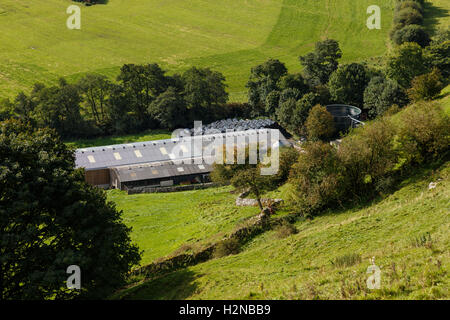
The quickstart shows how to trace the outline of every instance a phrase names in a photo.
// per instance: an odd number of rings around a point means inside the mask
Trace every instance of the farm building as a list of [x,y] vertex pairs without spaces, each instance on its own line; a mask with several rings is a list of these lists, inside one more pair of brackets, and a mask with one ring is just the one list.
[[[161,187],[208,182],[214,159],[221,154],[216,151],[222,150],[225,143],[229,146],[231,142],[240,147],[258,143],[260,148],[268,145],[274,141],[271,135],[273,131],[268,129],[237,131],[221,133],[182,137],[171,139],[141,142],[126,144],[77,149],[75,153],[76,159],[75,163],[77,168],[84,168],[86,181],[90,184],[104,188],[116,188],[124,190],[145,187]],[[275,146],[289,146],[290,144],[281,132],[277,131],[279,135]]]

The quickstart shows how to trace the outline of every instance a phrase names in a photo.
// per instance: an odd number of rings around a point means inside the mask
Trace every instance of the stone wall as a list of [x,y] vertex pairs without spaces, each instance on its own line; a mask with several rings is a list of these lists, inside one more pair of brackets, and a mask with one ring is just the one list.
[[180,191],[197,190],[204,189],[217,186],[217,184],[211,182],[211,183],[194,184],[188,185],[169,186],[167,187],[143,187],[128,189],[126,190],[128,194],[150,193],[154,193],[175,192]]

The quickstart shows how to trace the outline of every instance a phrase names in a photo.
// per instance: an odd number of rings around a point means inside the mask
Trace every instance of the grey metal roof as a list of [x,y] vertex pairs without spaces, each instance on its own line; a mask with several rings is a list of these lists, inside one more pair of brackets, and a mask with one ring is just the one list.
[[[235,138],[240,136],[248,144],[251,139],[258,139],[258,135],[263,134],[267,134],[270,140],[270,129],[259,129],[255,130],[239,131],[207,135],[182,137],[179,138],[122,144],[78,149],[75,152],[75,164],[77,168],[82,167],[88,170],[102,169],[130,165],[157,162],[186,159],[203,156],[202,151],[209,147],[217,138],[228,139]],[[280,138],[279,143],[281,146],[290,144],[280,132]],[[193,144],[200,142],[203,148],[195,148]],[[214,155],[213,151],[210,155]]]
[[204,162],[196,164],[197,163],[179,163],[172,161],[168,161],[160,163],[150,163],[138,165],[118,167],[111,169],[115,171],[118,177],[121,182],[137,181],[142,180],[157,179],[196,174],[205,174],[212,171],[212,166]]

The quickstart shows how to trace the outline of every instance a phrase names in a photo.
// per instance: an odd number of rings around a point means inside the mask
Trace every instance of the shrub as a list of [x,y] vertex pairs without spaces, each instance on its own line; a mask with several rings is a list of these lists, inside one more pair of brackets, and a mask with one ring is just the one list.
[[437,103],[429,102],[419,102],[410,106],[404,110],[402,115],[397,142],[397,147],[406,163],[414,164],[437,158],[443,158],[448,154],[450,142],[450,119],[443,109]]
[[396,48],[393,54],[388,57],[387,62],[386,73],[389,78],[398,82],[403,88],[409,88],[414,77],[429,72],[429,71],[426,65],[426,60],[423,54],[422,49],[417,43],[405,43]]
[[370,117],[375,118],[376,116],[384,114],[392,105],[396,105],[400,107],[406,105],[408,99],[405,92],[396,81],[388,79],[382,78],[384,77],[373,77],[366,88],[364,92],[364,108],[368,110]]
[[298,229],[293,225],[286,222],[283,223],[275,228],[276,236],[278,239],[282,239],[298,233]]
[[369,82],[368,71],[364,65],[356,63],[352,63],[350,64],[342,65],[331,75],[329,83],[329,88],[332,99],[337,102],[359,106],[361,106],[363,102],[363,97],[365,88]]
[[402,28],[395,31],[392,37],[393,41],[398,45],[400,45],[406,42],[414,42],[418,44],[422,47],[428,46],[430,42],[430,38],[428,34],[422,26],[416,25],[407,25]]
[[300,153],[297,163],[294,164],[292,168],[289,181],[292,185],[293,191],[289,200],[294,207],[298,209],[298,213],[302,214],[305,216],[313,215],[318,211],[324,208],[333,206],[339,202],[339,198],[344,194],[345,189],[343,182],[342,170],[337,157],[336,149],[328,143],[318,142],[310,142],[303,145],[304,152]]
[[408,90],[408,94],[411,100],[415,101],[426,100],[431,100],[438,96],[442,89],[443,89],[442,76],[438,69],[433,69],[432,73],[429,73],[415,77],[412,82],[412,87]]
[[333,136],[336,130],[335,128],[333,116],[329,113],[325,107],[319,105],[315,105],[310,111],[307,119],[305,124],[309,139],[314,140],[319,140],[327,139]]
[[228,255],[237,254],[240,252],[240,245],[239,241],[233,238],[229,238],[231,239],[227,239],[223,240],[216,245],[213,256],[216,258],[220,258]]

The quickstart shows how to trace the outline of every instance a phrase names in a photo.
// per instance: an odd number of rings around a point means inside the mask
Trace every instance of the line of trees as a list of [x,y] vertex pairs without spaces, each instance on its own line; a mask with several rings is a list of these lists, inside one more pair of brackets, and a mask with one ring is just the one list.
[[408,42],[415,42],[424,47],[430,44],[430,36],[423,26],[424,18],[424,0],[397,0],[397,4],[394,13],[394,25],[390,34],[391,38],[395,44],[399,45]]
[[228,97],[224,77],[221,73],[205,68],[192,67],[182,74],[169,75],[157,64],[138,65],[132,64],[124,64],[121,69],[116,82],[110,81],[106,76],[95,74],[87,74],[76,83],[69,83],[62,77],[55,86],[46,86],[40,83],[35,84],[30,94],[20,92],[13,101],[7,100],[0,101],[0,119],[17,118],[29,122],[37,128],[49,127],[54,129],[64,138],[91,137],[104,135],[130,133],[159,128],[171,130],[178,127],[190,126],[194,119],[209,122],[226,117],[246,117],[246,104],[227,104]]
[[306,121],[313,106],[335,103],[351,104],[361,108],[370,119],[385,113],[392,106],[402,107],[413,101],[433,99],[447,85],[450,72],[450,35],[448,31],[439,31],[425,48],[414,42],[406,42],[396,47],[386,58],[383,67],[372,67],[363,62],[359,63],[339,64],[342,52],[337,41],[330,39],[316,43],[315,50],[299,58],[304,68],[302,73],[290,74],[283,62],[275,59],[271,59],[253,68],[247,85],[250,111],[251,116],[267,116],[274,119],[291,132],[304,136],[308,135]]

